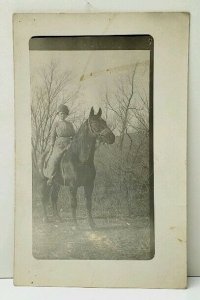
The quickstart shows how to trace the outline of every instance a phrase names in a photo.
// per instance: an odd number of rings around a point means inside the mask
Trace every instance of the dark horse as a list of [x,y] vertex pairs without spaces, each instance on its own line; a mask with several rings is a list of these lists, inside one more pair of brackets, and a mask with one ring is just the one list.
[[96,141],[99,140],[105,143],[111,144],[115,142],[115,137],[111,130],[108,127],[105,121],[101,118],[102,112],[101,107],[95,116],[93,107],[92,106],[89,117],[81,126],[70,145],[69,149],[65,151],[59,164],[57,172],[54,177],[52,186],[48,188],[47,182],[47,178],[45,178],[43,170],[44,166],[45,154],[41,160],[40,170],[43,179],[42,190],[42,199],[45,217],[47,220],[47,211],[46,206],[49,196],[51,200],[53,209],[54,216],[60,219],[60,217],[57,208],[57,202],[60,186],[69,186],[73,221],[76,227],[77,225],[76,214],[77,204],[77,200],[76,196],[78,187],[83,186],[84,188],[89,223],[92,229],[95,225],[92,215],[92,194],[94,186],[94,182],[96,173],[94,162],[94,157]]

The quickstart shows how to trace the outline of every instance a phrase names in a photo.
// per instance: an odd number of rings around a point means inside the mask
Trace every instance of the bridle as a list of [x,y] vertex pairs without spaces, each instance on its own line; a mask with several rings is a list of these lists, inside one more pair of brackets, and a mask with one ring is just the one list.
[[108,132],[109,129],[107,127],[102,130],[99,132],[95,131],[92,127],[89,119],[89,117],[87,121],[88,123],[88,127],[90,132],[94,137],[99,138],[103,137],[106,132]]

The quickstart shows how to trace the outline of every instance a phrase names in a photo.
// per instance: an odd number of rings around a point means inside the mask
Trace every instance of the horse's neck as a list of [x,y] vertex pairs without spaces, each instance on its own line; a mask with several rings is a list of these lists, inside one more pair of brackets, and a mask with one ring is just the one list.
[[76,153],[78,157],[79,160],[83,163],[87,161],[93,161],[94,157],[95,147],[96,142],[96,138],[90,135],[88,126],[87,121],[80,127],[79,131],[78,131],[74,142],[76,143]]

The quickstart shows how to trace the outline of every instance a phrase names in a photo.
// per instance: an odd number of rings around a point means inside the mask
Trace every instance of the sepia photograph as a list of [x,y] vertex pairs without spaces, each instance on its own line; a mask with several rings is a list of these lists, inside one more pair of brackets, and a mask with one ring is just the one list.
[[32,196],[33,256],[38,259],[144,260],[150,259],[154,256],[153,201],[153,127],[152,121],[153,97],[153,38],[149,36],[136,36],[34,37],[29,41],[31,98],[32,150]]
[[189,28],[189,15],[185,13],[101,13],[25,14],[21,13],[13,16],[14,40],[15,92],[15,163],[16,167],[15,182],[15,234],[14,285],[34,286],[172,288],[185,288],[187,284],[186,223],[186,159],[188,54]]

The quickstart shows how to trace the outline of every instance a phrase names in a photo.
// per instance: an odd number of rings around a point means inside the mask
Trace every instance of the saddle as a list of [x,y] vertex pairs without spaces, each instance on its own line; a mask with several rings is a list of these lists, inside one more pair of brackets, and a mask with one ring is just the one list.
[[[49,178],[49,172],[48,163],[53,151],[48,149],[49,150],[47,150],[41,155],[39,160],[38,163],[39,172],[43,178]],[[58,164],[59,166],[59,163],[64,155],[65,155],[69,148],[71,144],[71,143],[64,149],[63,150],[60,156],[60,158]]]
[[[44,164],[44,168],[46,169],[48,165],[49,160],[53,152],[53,150],[49,150],[51,151],[47,151],[45,157]],[[61,160],[64,155],[68,150],[71,144],[71,142],[66,148],[65,146],[65,150],[64,148],[60,155],[60,159],[58,160]]]

